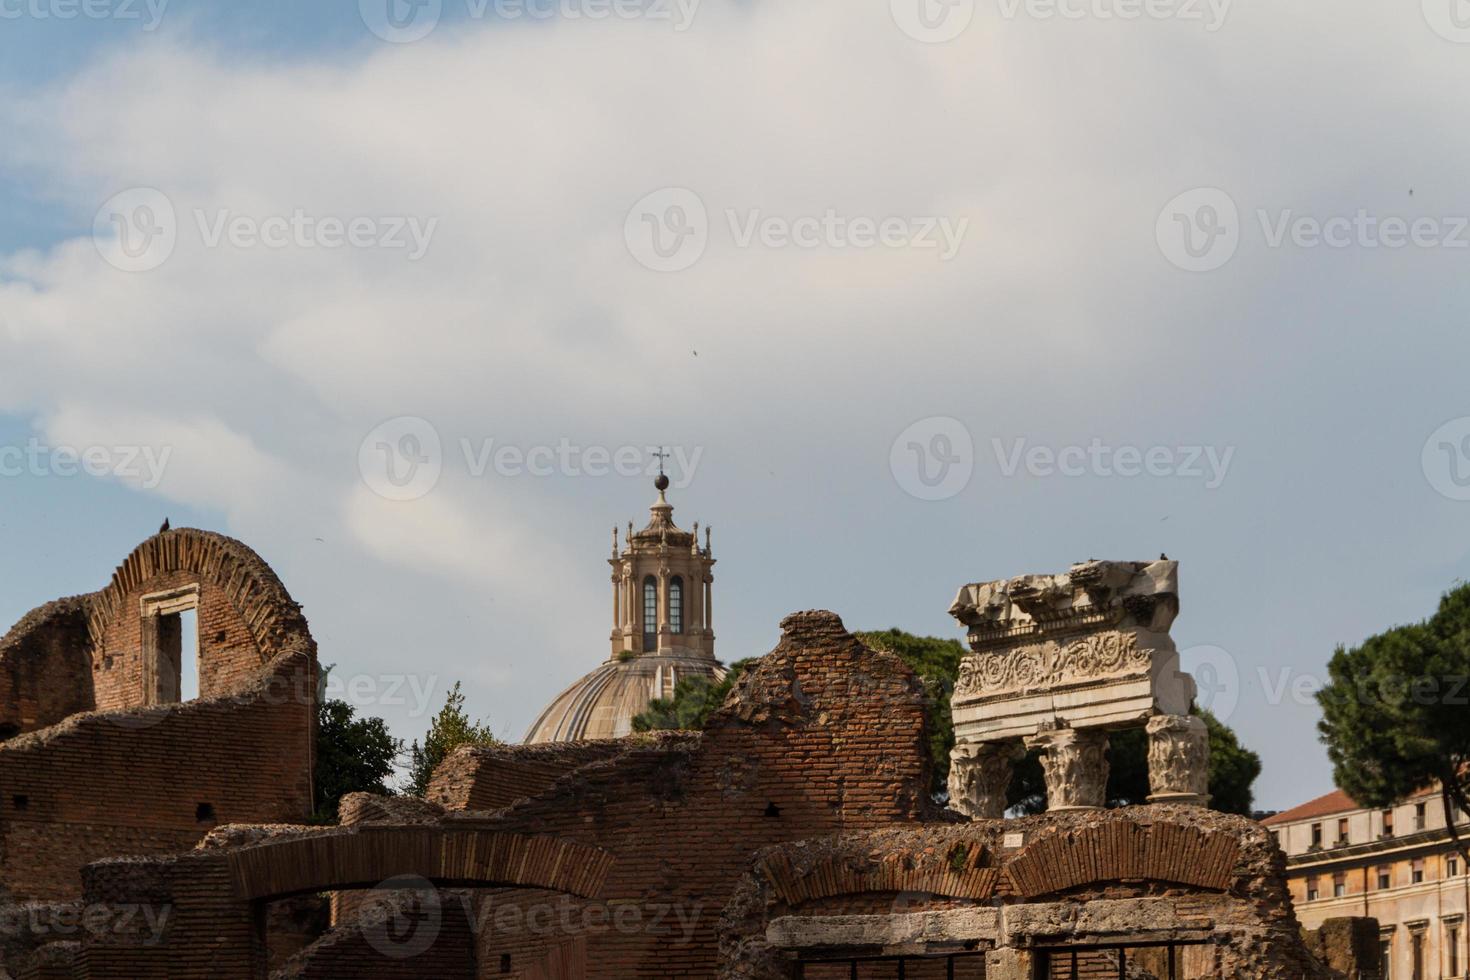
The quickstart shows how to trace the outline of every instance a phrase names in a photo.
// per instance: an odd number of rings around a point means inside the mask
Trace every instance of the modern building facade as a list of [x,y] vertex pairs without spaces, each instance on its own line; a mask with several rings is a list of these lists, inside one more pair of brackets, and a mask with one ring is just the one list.
[[[1466,918],[1470,905],[1470,881],[1465,862],[1452,840],[1437,789],[1430,789],[1384,810],[1362,807],[1339,790],[1262,821],[1274,833],[1287,858],[1289,888],[1300,923],[1309,930],[1332,918],[1369,917],[1378,919],[1385,980],[1446,980],[1470,976]],[[1461,834],[1470,836],[1470,818],[1460,812],[1454,824]]]

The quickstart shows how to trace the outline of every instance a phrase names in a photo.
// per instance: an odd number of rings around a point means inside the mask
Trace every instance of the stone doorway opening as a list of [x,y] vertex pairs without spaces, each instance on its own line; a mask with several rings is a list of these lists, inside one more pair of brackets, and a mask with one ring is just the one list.
[[954,952],[946,955],[855,958],[800,962],[798,974],[801,980],[985,980],[985,952]]
[[1165,943],[1161,944],[1126,946],[1080,946],[1041,950],[1036,957],[1035,980],[1204,980],[1218,976],[1213,946],[1201,943]]

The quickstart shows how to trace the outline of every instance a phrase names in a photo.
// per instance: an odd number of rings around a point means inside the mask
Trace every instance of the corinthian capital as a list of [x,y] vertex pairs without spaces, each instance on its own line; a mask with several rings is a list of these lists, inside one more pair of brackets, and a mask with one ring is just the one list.
[[1003,819],[1006,808],[1007,794],[1015,763],[1024,753],[1019,742],[973,743],[956,745],[950,756],[949,788],[950,808],[974,820]]
[[1149,750],[1148,754],[1151,793],[1149,800],[1156,803],[1168,802],[1204,806],[1208,803],[1209,759],[1208,729],[1204,721],[1198,717],[1175,715],[1158,715],[1148,721]]
[[1047,789],[1048,810],[1100,809],[1105,806],[1109,765],[1106,753],[1108,743],[1106,734],[1099,730],[1077,730],[1069,728],[1055,728],[1025,739],[1027,749],[1040,750]]

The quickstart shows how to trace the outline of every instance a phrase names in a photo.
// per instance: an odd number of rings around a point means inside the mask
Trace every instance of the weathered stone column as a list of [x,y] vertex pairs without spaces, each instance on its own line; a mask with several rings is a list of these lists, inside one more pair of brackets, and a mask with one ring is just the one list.
[[1007,794],[1015,763],[1025,754],[1020,742],[998,742],[994,743],[971,743],[958,745],[951,751],[948,787],[950,808],[974,820],[1003,819],[1006,810]]
[[1106,733],[1100,730],[1077,730],[1069,728],[1056,728],[1043,731],[1024,740],[1028,749],[1041,751],[1049,811],[1092,809],[1102,809],[1106,804],[1106,788],[1109,772]]
[[1151,794],[1148,799],[1152,803],[1175,803],[1204,806],[1208,804],[1209,760],[1208,730],[1204,721],[1198,717],[1177,715],[1158,715],[1148,721],[1149,750],[1148,754]]

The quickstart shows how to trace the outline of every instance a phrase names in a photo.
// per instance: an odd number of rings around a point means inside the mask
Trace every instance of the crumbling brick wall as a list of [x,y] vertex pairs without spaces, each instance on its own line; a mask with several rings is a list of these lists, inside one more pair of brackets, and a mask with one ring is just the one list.
[[0,745],[0,874],[5,900],[76,898],[81,892],[80,868],[91,861],[119,854],[152,854],[189,849],[219,822],[302,822],[311,814],[311,744],[314,716],[315,659],[309,651],[301,651],[258,669],[256,683],[234,696],[111,714],[88,713]]
[[[394,888],[407,877],[418,876],[430,895],[455,895],[454,886],[535,888],[591,898],[601,893],[612,858],[605,852],[546,837],[501,834],[465,827],[450,818],[440,825],[362,826],[351,828],[276,826],[220,828],[191,851],[148,858],[102,860],[83,869],[84,901],[108,914],[140,905],[168,910],[168,923],[161,935],[84,935],[79,975],[92,980],[210,980],[221,977],[264,980],[270,944],[264,933],[271,904],[296,896],[349,888]],[[462,976],[453,964],[470,961],[474,951],[456,919],[469,905],[442,900],[433,916],[354,936],[351,929],[334,931],[303,951],[293,962],[309,975],[325,977]],[[375,952],[383,961],[369,970]]]
[[626,746],[619,740],[581,742],[555,742],[530,745],[462,746],[449,755],[436,769],[426,794],[427,799],[449,810],[495,811],[546,792],[560,779],[583,766],[613,758],[625,751]]
[[1368,917],[1345,917],[1326,920],[1317,930],[1303,930],[1304,942],[1318,960],[1342,975],[1345,980],[1383,980],[1379,924],[1377,919]]
[[[477,980],[468,901],[458,901],[456,892],[433,893],[395,892],[372,900],[349,921],[298,954],[273,975],[272,980],[342,980],[346,978],[373,978],[377,980]],[[384,940],[390,933],[402,943],[396,946]]]
[[[908,955],[921,956],[928,946],[951,950],[960,937],[988,949],[1042,950],[1175,943],[1191,952],[1204,952],[1214,960],[1205,976],[1244,980],[1326,980],[1330,975],[1301,942],[1274,841],[1257,822],[1192,806],[1156,805],[1105,811],[1054,812],[1020,819],[894,829],[775,847],[763,852],[725,911],[721,926],[722,978],[729,980],[792,980],[798,956],[841,951],[854,955],[873,951],[851,948],[852,938],[823,917],[871,914],[890,917],[876,944],[908,945]],[[802,944],[782,945],[782,934],[803,936]],[[784,923],[773,940],[770,926]]]
[[[0,730],[21,731],[0,744],[0,901],[75,898],[81,891],[80,867],[91,861],[117,854],[153,854],[188,848],[219,822],[301,821],[311,815],[317,669],[314,643],[300,610],[264,561],[240,542],[208,532],[180,528],[149,538],[123,561],[104,590],[37,608],[0,640]],[[144,707],[142,596],[182,589],[198,593],[201,698],[190,703]]]
[[32,731],[54,724],[75,713],[91,710],[95,704],[92,682],[91,644],[88,629],[88,600],[83,596],[47,603],[23,617],[0,642],[0,738]]
[[90,627],[93,643],[96,705],[99,710],[119,710],[151,703],[144,691],[145,618],[139,614],[143,597],[188,587],[197,587],[199,697],[214,697],[237,689],[253,677],[261,664],[276,656],[286,639],[307,632],[304,618],[271,568],[247,546],[224,536],[190,529],[177,529],[146,540],[118,567],[110,584],[93,598]]
[[[779,646],[745,673],[703,733],[629,737],[619,757],[582,766],[544,792],[493,815],[463,814],[453,819],[506,830],[549,834],[606,849],[617,857],[599,903],[504,891],[481,897],[495,908],[476,917],[493,924],[498,909],[541,915],[546,926],[480,930],[477,939],[481,977],[494,977],[508,954],[512,972],[545,959],[555,944],[569,938],[586,939],[588,978],[709,977],[715,974],[719,912],[757,849],[769,844],[938,817],[927,791],[929,780],[923,687],[900,658],[864,647],[831,612],[803,612],[784,619]],[[573,921],[576,935],[567,937],[563,922]]]

